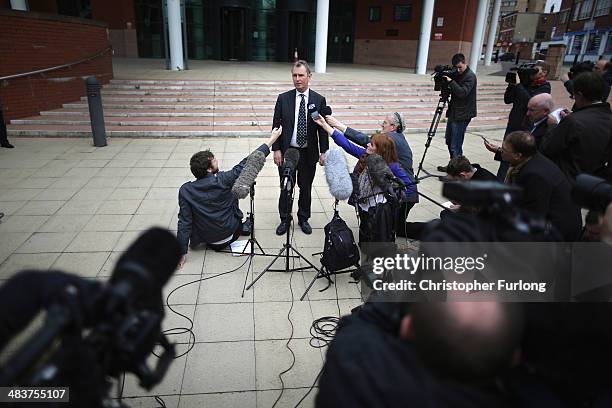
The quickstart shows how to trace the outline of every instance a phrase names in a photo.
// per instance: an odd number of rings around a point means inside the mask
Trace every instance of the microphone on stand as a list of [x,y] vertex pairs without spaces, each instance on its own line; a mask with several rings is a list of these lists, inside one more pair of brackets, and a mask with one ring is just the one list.
[[282,190],[290,191],[294,188],[293,174],[295,173],[300,157],[299,149],[294,148],[290,148],[285,151],[284,157],[284,163],[282,169],[282,179],[281,186]]

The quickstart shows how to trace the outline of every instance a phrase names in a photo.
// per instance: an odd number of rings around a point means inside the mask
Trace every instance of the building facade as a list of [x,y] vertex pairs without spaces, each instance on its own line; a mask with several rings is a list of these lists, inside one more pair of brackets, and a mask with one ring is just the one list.
[[[317,2],[313,0],[184,0],[186,43],[185,49],[189,59],[203,59],[249,61],[292,61],[297,53],[300,59],[315,61],[315,38],[317,11]],[[398,0],[394,1],[364,0],[329,0],[329,16],[327,38],[327,62],[351,63],[416,68],[417,51],[421,29],[422,5],[429,0]],[[62,14],[102,21],[108,24],[110,40],[116,56],[152,58],[166,58],[168,53],[167,36],[164,21],[166,0],[29,0],[24,2],[30,11]],[[482,0],[435,1],[427,66],[431,67],[440,63],[448,64],[453,53],[461,52],[470,55],[478,2]],[[0,8],[10,8],[10,0],[0,0]]]

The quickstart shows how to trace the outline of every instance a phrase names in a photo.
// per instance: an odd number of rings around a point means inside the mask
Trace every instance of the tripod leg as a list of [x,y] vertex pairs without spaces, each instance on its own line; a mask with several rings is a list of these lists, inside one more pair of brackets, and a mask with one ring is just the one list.
[[254,256],[252,255],[250,255],[249,265],[248,265],[243,286],[241,297],[244,298],[244,295],[248,279],[249,275],[253,268],[253,260]]
[[275,257],[270,263],[253,281],[250,285],[246,287],[246,290],[248,290],[260,279],[263,274],[269,270],[271,266],[275,263],[278,258],[282,256],[283,252],[287,250],[288,252],[288,247],[283,247]]
[[322,276],[323,273],[320,269],[315,276],[313,278],[303,294],[300,298],[300,301],[303,301],[305,297],[314,284],[317,279]]

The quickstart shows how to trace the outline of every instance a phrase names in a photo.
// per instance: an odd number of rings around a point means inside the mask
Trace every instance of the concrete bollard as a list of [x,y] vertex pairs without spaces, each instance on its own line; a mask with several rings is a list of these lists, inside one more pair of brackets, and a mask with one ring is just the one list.
[[105,127],[103,110],[100,89],[101,91],[101,86],[95,76],[87,77],[86,84],[87,99],[89,110],[94,146],[99,147],[107,146]]

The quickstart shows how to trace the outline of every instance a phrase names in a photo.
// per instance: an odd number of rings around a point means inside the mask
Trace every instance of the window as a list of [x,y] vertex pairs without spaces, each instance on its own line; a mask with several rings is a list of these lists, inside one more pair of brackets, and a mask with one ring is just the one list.
[[584,35],[576,35],[575,37],[574,35],[574,40],[572,46],[571,54],[580,54],[581,51],[584,38]]
[[380,21],[381,17],[381,7],[370,7],[369,10],[369,16],[368,18],[369,22],[376,22]]
[[546,16],[542,16],[541,18],[541,22],[542,24],[546,24],[548,20],[548,17]]
[[573,14],[572,21],[576,21],[578,20],[578,16],[580,12],[580,9],[582,4],[581,2],[577,2],[576,4],[575,2],[575,6]]
[[589,19],[591,16],[593,9],[593,4],[594,0],[584,0],[586,1],[582,2],[582,6],[578,17],[579,20],[585,19]]
[[399,31],[396,29],[388,29],[386,30],[385,31],[385,36],[397,36],[399,35]]
[[404,21],[402,22],[410,21],[411,19],[412,6],[410,5],[396,5],[394,11],[394,21]]
[[608,32],[607,41],[606,46],[604,52],[606,54],[612,53],[612,32]]
[[559,19],[558,24],[566,24],[568,20],[568,11],[564,11],[559,14]]
[[585,53],[590,54],[598,54],[599,48],[600,48],[601,40],[602,35],[594,33],[590,35]]
[[605,16],[609,14],[611,10],[612,6],[612,0],[598,0],[595,9],[593,17]]

